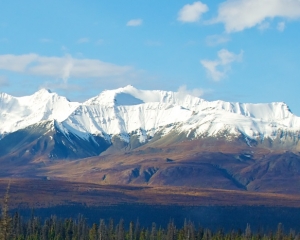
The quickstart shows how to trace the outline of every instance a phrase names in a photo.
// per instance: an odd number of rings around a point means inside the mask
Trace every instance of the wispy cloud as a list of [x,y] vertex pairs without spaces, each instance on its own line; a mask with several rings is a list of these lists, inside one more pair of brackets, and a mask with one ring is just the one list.
[[134,75],[136,71],[133,67],[129,66],[121,66],[110,63],[105,62],[95,59],[83,59],[73,58],[70,54],[62,57],[49,57],[41,56],[36,54],[16,55],[10,55],[0,55],[0,69],[29,75],[42,76],[49,77],[57,79],[61,79],[63,84],[66,85],[69,78],[113,78],[118,79],[123,78],[127,76]]
[[277,25],[277,30],[281,32],[283,32],[285,29],[285,22],[279,22]]
[[206,37],[206,44],[209,46],[214,46],[222,44],[230,41],[230,37],[227,35],[211,35]]
[[235,54],[231,52],[230,53],[227,49],[223,49],[218,52],[218,59],[214,60],[202,60],[200,61],[202,65],[206,70],[209,77],[213,79],[215,81],[219,81],[227,76],[227,75],[231,68],[231,64],[234,62],[238,62],[242,60],[243,55],[243,51],[242,50],[239,54]]
[[91,40],[89,38],[85,37],[83,38],[81,38],[77,40],[77,43],[82,44],[83,43],[87,43]]
[[263,22],[259,24],[258,23],[258,28],[260,31],[264,31],[270,28],[270,22],[264,21],[266,22]]
[[197,88],[192,89],[188,90],[186,85],[183,85],[179,87],[177,91],[179,95],[180,96],[185,97],[187,95],[191,95],[197,97],[201,97],[204,93],[205,91],[203,89]]
[[263,23],[267,19],[272,19],[278,17],[286,19],[295,19],[300,18],[300,1],[298,0],[237,0],[227,0],[219,5],[218,12],[218,16],[210,22],[213,23],[222,23],[225,25],[225,29],[227,33],[234,32],[242,31],[245,29],[254,27]]
[[0,69],[9,71],[22,73],[26,71],[27,66],[28,66],[39,58],[37,54],[16,55],[6,54],[8,55],[6,55],[0,55]]
[[179,11],[177,20],[181,22],[195,22],[199,21],[203,13],[207,12],[209,10],[206,4],[201,3],[203,2],[198,1],[191,4],[187,4]]
[[135,27],[139,26],[143,24],[143,20],[141,19],[132,19],[128,21],[126,25],[126,26]]

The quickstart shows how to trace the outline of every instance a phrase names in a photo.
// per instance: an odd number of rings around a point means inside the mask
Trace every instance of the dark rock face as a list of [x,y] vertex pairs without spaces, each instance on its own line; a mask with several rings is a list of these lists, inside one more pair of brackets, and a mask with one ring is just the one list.
[[[50,178],[64,178],[72,181],[76,180],[107,184],[122,184],[211,188],[234,190],[285,193],[300,193],[300,156],[299,152],[289,149],[282,150],[283,146],[277,149],[264,143],[254,142],[250,143],[241,138],[229,141],[221,137],[216,138],[210,137],[199,139],[189,139],[182,134],[176,135],[174,131],[166,135],[157,136],[140,143],[134,133],[128,136],[130,142],[124,142],[120,136],[113,136],[110,142],[99,136],[87,135],[84,139],[70,132],[63,131],[55,121],[45,121],[6,135],[0,141],[0,161],[1,165],[0,176],[35,177],[46,176]],[[273,146],[279,145],[281,141],[272,141]],[[68,165],[60,165],[66,161]],[[79,161],[81,169],[77,168]]]
[[63,134],[53,121],[36,124],[7,135],[2,139],[0,141],[0,157],[15,158],[33,159],[38,157],[52,159],[78,159],[98,155],[109,147],[110,143],[106,142],[103,138],[96,136],[92,136],[86,140],[78,137],[71,133]]

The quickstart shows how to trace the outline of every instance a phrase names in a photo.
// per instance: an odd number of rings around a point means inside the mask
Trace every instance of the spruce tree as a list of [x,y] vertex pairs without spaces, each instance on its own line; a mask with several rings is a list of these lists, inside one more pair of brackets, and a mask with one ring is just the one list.
[[89,231],[89,240],[98,240],[98,228],[97,224],[94,223],[92,226],[92,227]]
[[99,240],[107,240],[108,238],[107,233],[107,229],[104,219],[101,219],[100,222],[98,232],[99,230],[98,236],[99,234]]
[[244,239],[247,240],[251,240],[252,236],[252,234],[250,224],[247,224],[247,226],[245,230]]
[[118,225],[118,229],[117,238],[119,240],[124,240],[125,238],[125,232],[124,225],[124,221],[125,220],[121,219]]
[[12,232],[11,231],[11,224],[12,220],[10,216],[9,217],[8,209],[9,195],[10,185],[10,181],[9,181],[4,199],[2,207],[2,215],[0,221],[0,240],[8,240],[10,237]]
[[128,240],[133,240],[134,238],[134,225],[133,221],[131,221],[129,227],[129,229]]
[[150,240],[156,240],[157,238],[157,234],[156,225],[153,221],[152,225],[150,237]]

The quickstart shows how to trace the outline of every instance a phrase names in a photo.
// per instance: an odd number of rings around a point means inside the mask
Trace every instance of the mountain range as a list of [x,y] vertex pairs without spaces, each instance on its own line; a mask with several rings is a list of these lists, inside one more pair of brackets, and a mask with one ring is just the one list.
[[73,102],[46,89],[42,89],[30,96],[16,97],[0,92],[0,158],[1,166],[0,177],[35,177],[51,179],[60,179],[107,184],[161,185],[184,186],[275,192],[300,192],[300,187],[298,187],[300,166],[300,117],[294,115],[284,102],[262,103],[256,104],[219,101],[209,101],[180,92],[172,92],[156,90],[140,90],[130,86],[113,90],[106,90],[83,103]]

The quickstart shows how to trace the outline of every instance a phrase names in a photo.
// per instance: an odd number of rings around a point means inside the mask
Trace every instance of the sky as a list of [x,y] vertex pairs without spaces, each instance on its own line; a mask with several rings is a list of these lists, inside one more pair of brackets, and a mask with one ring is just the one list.
[[45,0],[41,1],[27,0],[11,0],[0,2],[0,91],[16,96],[30,95],[42,88],[47,88],[74,101],[82,101],[97,95],[104,90],[122,87],[130,84],[139,89],[154,89],[185,92],[209,100],[220,100],[238,102],[264,103],[269,102],[285,102],[296,115],[300,116],[299,92],[300,88],[300,0],[240,0],[190,1],[180,0],[176,1],[142,0],[85,0]]

